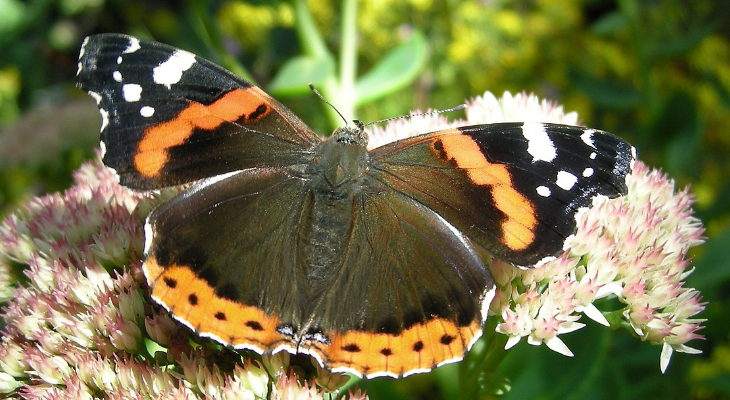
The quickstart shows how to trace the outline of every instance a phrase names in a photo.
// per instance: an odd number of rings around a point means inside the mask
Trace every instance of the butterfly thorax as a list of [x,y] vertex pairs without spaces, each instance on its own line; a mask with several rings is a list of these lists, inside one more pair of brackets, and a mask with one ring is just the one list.
[[304,263],[308,266],[306,278],[311,287],[318,287],[317,283],[328,284],[321,281],[332,275],[332,269],[340,264],[350,241],[354,217],[355,201],[367,186],[367,172],[370,159],[365,145],[366,139],[361,130],[344,128],[336,131],[331,138],[321,143],[315,151],[315,156],[306,173],[311,183],[308,197],[303,215],[306,221],[300,237],[302,242],[300,247]]

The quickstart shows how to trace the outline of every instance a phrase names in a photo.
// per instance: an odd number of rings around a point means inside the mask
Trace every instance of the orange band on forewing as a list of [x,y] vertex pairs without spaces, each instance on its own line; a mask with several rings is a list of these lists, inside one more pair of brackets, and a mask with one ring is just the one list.
[[267,314],[258,307],[248,306],[217,296],[213,288],[203,279],[197,276],[193,270],[186,266],[174,265],[162,268],[152,256],[144,262],[144,272],[152,291],[153,298],[168,308],[175,317],[185,322],[201,334],[213,335],[224,343],[237,347],[244,347],[261,352],[274,348],[278,344],[292,341],[291,339],[277,332],[278,318]]
[[[268,113],[270,108],[266,101],[266,96],[257,87],[250,87],[232,90],[214,102],[208,105],[192,102],[173,119],[163,123],[145,129],[143,137],[139,143],[134,159],[134,165],[139,174],[146,178],[157,176],[169,159],[168,149],[181,145],[192,135],[195,129],[212,130],[229,121],[236,121],[244,117],[254,116],[253,120],[244,122],[254,122]],[[264,110],[259,109],[263,104]]]
[[435,319],[411,327],[398,334],[373,333],[361,331],[353,331],[338,333],[326,333],[331,339],[331,345],[314,350],[322,355],[324,361],[330,369],[355,371],[367,376],[375,376],[384,374],[400,376],[408,372],[429,370],[446,361],[459,361],[481,331],[480,325],[476,320],[467,326],[459,327],[454,322],[444,319]]
[[495,206],[507,217],[501,227],[503,232],[502,243],[510,249],[516,251],[523,250],[530,246],[535,239],[534,228],[537,224],[534,207],[526,197],[516,190],[513,184],[511,175],[506,165],[489,162],[477,143],[470,137],[455,130],[459,134],[450,134],[438,137],[432,145],[437,141],[441,142],[443,148],[439,150],[431,148],[437,154],[445,154],[450,159],[454,160],[458,167],[466,171],[470,180],[475,184],[491,187]]

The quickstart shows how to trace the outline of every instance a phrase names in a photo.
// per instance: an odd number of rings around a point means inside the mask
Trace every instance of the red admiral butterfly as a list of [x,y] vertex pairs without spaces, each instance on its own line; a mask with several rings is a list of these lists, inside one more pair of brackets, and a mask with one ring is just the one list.
[[495,287],[481,249],[519,266],[538,266],[566,249],[566,240],[576,231],[576,214],[597,196],[617,197],[627,193],[625,180],[634,159],[633,147],[612,134],[582,127],[535,123],[504,123],[457,127],[401,140],[367,151],[367,136],[361,127],[337,129],[329,139],[322,139],[289,110],[255,86],[219,66],[178,48],[119,34],[89,36],[81,48],[77,84],[96,99],[102,116],[101,141],[104,163],[118,174],[121,184],[139,191],[195,182],[191,187],[152,211],[147,220],[144,271],[153,299],[169,310],[175,318],[204,336],[235,348],[264,353],[288,352],[309,354],[328,369],[369,377],[410,375],[461,359],[481,334]]

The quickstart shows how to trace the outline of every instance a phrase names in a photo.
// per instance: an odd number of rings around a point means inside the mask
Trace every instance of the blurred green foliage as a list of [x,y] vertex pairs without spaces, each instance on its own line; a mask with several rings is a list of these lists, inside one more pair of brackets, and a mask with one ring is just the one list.
[[[642,160],[669,173],[681,187],[691,184],[698,201],[694,207],[708,229],[709,241],[694,254],[696,270],[688,282],[702,291],[709,308],[700,316],[708,319],[705,342],[689,344],[705,350],[702,356],[676,354],[666,375],[659,374],[659,348],[638,341],[625,332],[613,333],[589,328],[564,337],[577,357],[569,359],[545,349],[521,344],[508,353],[498,372],[512,381],[507,398],[688,398],[705,399],[730,398],[730,298],[730,264],[724,252],[730,242],[730,2],[707,0],[467,0],[342,1],[219,1],[0,0],[0,216],[8,213],[31,196],[62,189],[71,182],[71,172],[97,148],[99,119],[93,100],[73,87],[78,48],[84,36],[95,32],[122,32],[159,40],[189,50],[221,64],[270,91],[319,132],[329,133],[338,119],[302,85],[311,80],[347,117],[369,121],[404,114],[412,109],[449,108],[487,90],[500,94],[505,90],[534,92],[579,112],[584,124],[618,133],[636,145]],[[381,380],[359,383],[374,398],[426,398],[459,396],[454,364],[429,374],[397,381]]]

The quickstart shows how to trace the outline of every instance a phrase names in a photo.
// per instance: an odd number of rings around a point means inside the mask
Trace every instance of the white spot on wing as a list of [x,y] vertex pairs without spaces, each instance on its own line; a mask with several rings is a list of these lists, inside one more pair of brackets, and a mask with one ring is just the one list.
[[586,129],[581,135],[580,137],[583,142],[589,146],[593,148],[596,148],[594,141],[593,134],[594,136],[595,130],[593,129]]
[[122,86],[122,91],[125,101],[130,102],[135,102],[140,100],[142,91],[142,87],[137,84],[126,84]]
[[412,375],[430,372],[433,369],[427,368],[419,368],[421,369],[416,369],[409,371],[406,372],[402,375],[404,378]]
[[179,82],[182,77],[182,74],[190,68],[195,62],[195,56],[191,53],[181,50],[177,50],[165,61],[153,69],[153,79],[155,83],[168,87]]
[[120,71],[114,71],[112,75],[113,79],[117,82],[122,82],[122,76]]
[[87,92],[96,102],[98,106],[101,103],[102,99],[101,95],[99,93],[92,91],[87,91]]
[[386,371],[381,371],[373,373],[364,375],[369,379],[371,379],[383,377],[388,377],[396,379],[398,378],[398,375],[394,373]]
[[130,41],[128,47],[122,52],[125,54],[132,53],[140,49],[141,48],[139,39],[132,37],[131,36]]
[[102,119],[102,124],[100,130],[100,132],[104,131],[105,129],[109,124],[109,113],[106,109],[100,108],[99,111],[101,115]]
[[546,126],[541,123],[525,123],[522,128],[523,135],[528,141],[528,152],[533,158],[533,162],[540,160],[550,162],[554,160],[556,156],[556,150],[552,141],[547,133]]
[[154,115],[155,110],[153,107],[149,106],[142,106],[140,110],[140,115],[144,117],[148,118]]
[[236,170],[238,171],[233,171],[211,177],[205,179],[200,181],[188,189],[182,196],[187,197],[191,196],[203,189],[223,180],[231,177],[242,172],[241,170]]
[[[487,288],[481,297],[481,309],[482,323],[486,322],[488,315],[491,303],[496,295],[496,285],[494,285],[490,288]],[[471,348],[471,345],[482,335],[478,335],[467,348]]]
[[79,61],[77,65],[77,72],[76,74],[77,76],[82,72],[83,66],[82,62],[80,61],[83,57],[85,53],[85,48],[88,43],[90,37],[86,37],[83,42],[80,49],[79,56]]
[[563,171],[559,171],[557,175],[556,184],[561,188],[567,191],[571,189],[577,181],[577,177],[569,172]]
[[583,175],[585,177],[589,177],[593,175],[594,173],[594,172],[593,168],[586,168],[585,170],[584,168]]
[[[280,345],[276,347],[272,350],[272,354],[276,354],[280,352],[285,351],[291,354],[297,354],[297,350],[296,348],[289,344],[285,343]],[[320,366],[324,366],[323,362],[322,361],[318,356],[319,355],[311,355],[319,362]],[[259,353],[262,354],[263,352]]]
[[153,228],[148,215],[144,228],[144,235],[145,239],[144,252],[143,254],[146,256],[150,254],[152,243],[153,238],[154,234],[153,233]]
[[536,188],[536,192],[541,196],[544,197],[548,197],[551,195],[551,191],[548,187],[544,186],[539,186]]
[[122,56],[118,56],[116,62],[118,63],[116,64],[121,64],[123,60]]
[[80,51],[79,58],[80,59],[84,56],[85,52],[85,48],[87,45],[89,41],[89,37],[88,36],[83,40]]
[[[112,168],[107,166],[107,170],[111,172],[116,182],[120,182],[121,179],[118,173],[115,169]],[[106,148],[104,144],[103,152],[106,153]],[[102,141],[101,143],[103,143]]]
[[526,269],[538,268],[556,259],[558,257],[552,256],[547,256],[538,261],[533,265]]

